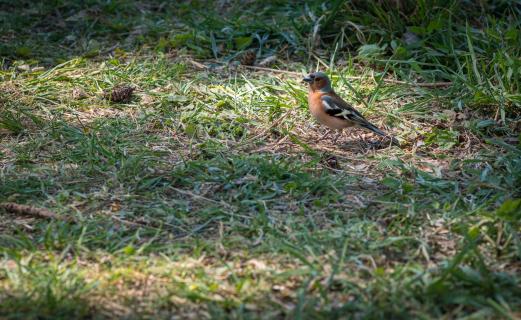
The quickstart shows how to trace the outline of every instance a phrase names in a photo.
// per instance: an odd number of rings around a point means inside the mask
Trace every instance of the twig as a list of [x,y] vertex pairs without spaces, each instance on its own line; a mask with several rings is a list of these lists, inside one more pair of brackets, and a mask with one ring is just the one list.
[[160,230],[162,229],[154,226],[152,226],[148,225],[144,223],[140,223],[132,221],[125,220],[118,217],[114,215],[111,215],[111,218],[116,221],[122,224],[130,227],[139,228],[146,228],[156,230]]
[[188,59],[188,63],[189,62],[196,67],[200,69],[208,69],[208,67],[207,66],[203,64],[198,62],[191,59]]
[[302,73],[285,70],[269,68],[268,67],[252,66],[248,66],[244,65],[243,67],[254,70],[264,71],[276,73],[281,73],[294,75],[298,76],[302,76],[303,75]]
[[[391,79],[383,79],[382,81],[385,83],[395,84],[408,85],[418,87],[428,88],[445,87],[451,86],[453,83],[448,81],[444,82],[436,82],[416,83],[399,80]],[[303,74],[300,72],[296,72],[287,70],[268,68],[269,67],[253,66],[244,65],[242,66],[248,69],[269,72],[286,74],[301,77]],[[201,63],[191,59],[187,59],[191,64],[200,69],[206,70],[210,68],[209,67]],[[344,76],[345,79],[358,80],[363,80],[367,79],[366,77],[356,76]]]
[[400,84],[415,86],[420,87],[446,87],[452,85],[452,82],[442,82],[422,83],[413,83],[399,80],[389,79],[384,79],[383,81],[387,83]]
[[[389,79],[382,79],[386,83],[399,84],[415,86],[422,87],[443,87],[452,85],[452,82],[443,82],[421,83],[413,83],[399,80]],[[268,68],[267,67],[251,66],[243,66],[249,69],[269,72],[289,74],[298,76],[302,76],[302,73],[285,70]],[[367,79],[366,77],[356,76],[346,76],[343,78],[354,80],[362,80]]]
[[111,52],[118,47],[119,47],[119,43],[116,43],[116,44],[104,50],[100,51],[100,55],[104,55],[109,53]]
[[5,203],[0,203],[0,207],[9,212],[17,214],[29,215],[38,217],[43,218],[59,220],[64,221],[72,221],[72,219],[65,217],[57,215],[53,212],[47,209],[43,208],[38,208],[33,206],[27,205],[23,205],[15,203],[9,202],[3,202]]
[[[149,223],[142,222],[138,221],[133,221],[125,220],[115,215],[111,215],[110,217],[114,220],[120,223],[129,227],[138,228],[147,228],[153,230],[159,231],[166,230],[162,228],[165,227],[175,228],[178,229],[185,234],[186,234],[190,233],[188,231],[181,227],[166,223],[159,223],[152,221]],[[178,238],[186,235],[179,235],[179,234],[175,236]]]
[[[420,83],[413,83],[399,80],[389,79],[383,79],[383,82],[387,83],[409,85],[419,87],[446,87],[452,85],[452,82],[442,82]],[[243,65],[243,67],[248,69],[269,72],[276,73],[280,73],[292,75],[301,77],[303,75],[301,72],[297,72],[286,70],[269,68],[267,67],[255,66],[251,66]],[[197,68],[202,69],[208,69],[207,66],[199,62],[189,59],[188,61]],[[366,77],[356,76],[344,76],[344,78],[354,80],[362,80],[367,79]]]

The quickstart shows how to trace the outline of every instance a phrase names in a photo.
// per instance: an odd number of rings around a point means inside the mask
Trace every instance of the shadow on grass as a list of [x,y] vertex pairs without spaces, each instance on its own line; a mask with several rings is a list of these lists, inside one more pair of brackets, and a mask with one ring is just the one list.
[[[29,217],[5,216],[13,219],[3,224],[2,229],[8,231],[0,238],[4,247],[34,250],[41,246],[61,250],[83,238],[82,245],[94,250],[100,248],[113,253],[131,244],[136,247],[147,246],[148,239],[160,235],[160,242],[204,236],[211,238],[216,236],[218,224],[255,234],[258,230],[282,227],[291,213],[304,220],[306,212],[323,211],[334,205],[338,208],[321,219],[329,220],[342,213],[340,207],[351,210],[352,204],[342,199],[345,185],[356,187],[357,176],[333,174],[326,170],[317,170],[317,159],[293,159],[281,155],[259,154],[248,155],[232,152],[224,145],[211,139],[201,142],[183,141],[191,146],[137,129],[147,127],[121,115],[116,118],[100,118],[92,123],[93,129],[88,131],[65,121],[58,121],[38,130],[46,132],[29,142],[15,146],[15,153],[24,155],[22,159],[15,160],[5,177],[0,183],[0,198],[14,202],[35,204],[53,210],[58,214],[74,217],[77,223],[69,223],[61,221],[48,222]],[[23,224],[28,223],[38,228],[29,231]],[[324,224],[318,221],[308,221],[309,226]]]
[[[15,296],[9,291],[9,296],[1,299],[2,303],[0,309],[3,319],[15,320],[16,319],[96,319],[100,318],[86,300],[78,298],[65,298],[57,300],[53,298],[47,299],[35,299],[28,296],[20,297]],[[5,295],[5,293],[0,293],[0,295]]]
[[[149,43],[157,43],[162,33],[171,28],[175,18],[174,4],[168,4],[157,1],[132,1],[128,2],[114,1],[73,1],[67,0],[45,1],[24,1],[0,1],[0,18],[3,22],[0,28],[3,35],[0,44],[0,55],[9,59],[24,59],[50,65],[66,61],[76,56],[94,57],[100,54],[110,53],[116,47],[131,49]],[[169,21],[165,25],[161,26],[154,25],[154,21]]]

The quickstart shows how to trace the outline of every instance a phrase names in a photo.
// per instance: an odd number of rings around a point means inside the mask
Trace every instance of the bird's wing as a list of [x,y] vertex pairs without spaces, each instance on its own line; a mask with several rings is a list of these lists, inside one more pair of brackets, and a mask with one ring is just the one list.
[[386,134],[366,120],[361,114],[346,102],[341,99],[334,96],[325,95],[321,97],[324,106],[324,110],[328,115],[352,122],[358,125],[358,126],[366,128],[378,134],[383,136],[387,136]]

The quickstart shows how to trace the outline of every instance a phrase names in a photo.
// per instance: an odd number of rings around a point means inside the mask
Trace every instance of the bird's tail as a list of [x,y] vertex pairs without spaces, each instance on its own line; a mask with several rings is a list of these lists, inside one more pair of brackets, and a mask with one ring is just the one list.
[[375,126],[368,122],[361,124],[361,126],[372,131],[377,134],[384,137],[387,137],[387,134],[386,134]]
[[392,144],[397,146],[401,146],[400,145],[397,139],[387,134],[379,129],[375,126],[368,122],[365,123],[361,125],[361,126],[377,134],[386,138],[390,139]]

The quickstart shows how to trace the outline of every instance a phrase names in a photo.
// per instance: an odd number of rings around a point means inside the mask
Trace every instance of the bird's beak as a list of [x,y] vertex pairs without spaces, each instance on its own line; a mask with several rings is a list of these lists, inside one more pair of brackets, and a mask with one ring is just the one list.
[[313,79],[312,78],[308,76],[309,77],[304,77],[303,80],[304,82],[311,83],[313,82]]

